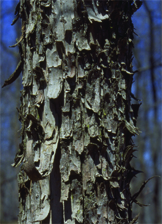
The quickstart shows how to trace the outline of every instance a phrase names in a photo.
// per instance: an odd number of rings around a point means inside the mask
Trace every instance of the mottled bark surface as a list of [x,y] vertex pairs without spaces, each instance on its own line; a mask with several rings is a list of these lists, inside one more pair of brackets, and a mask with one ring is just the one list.
[[20,50],[23,67],[23,87],[19,113],[22,124],[22,142],[15,160],[15,166],[23,162],[22,168],[19,174],[19,192],[20,198],[19,223],[25,224],[36,223],[62,223],[75,224],[80,223],[89,224],[113,224],[117,223],[128,224],[132,221],[131,208],[132,200],[129,186],[131,179],[137,172],[129,165],[134,149],[132,137],[140,132],[135,126],[138,105],[131,105],[131,87],[133,79],[132,65],[133,29],[131,16],[138,6],[134,1],[82,0],[59,0],[49,1],[20,0],[20,9],[19,13],[22,20],[22,39],[20,44]]

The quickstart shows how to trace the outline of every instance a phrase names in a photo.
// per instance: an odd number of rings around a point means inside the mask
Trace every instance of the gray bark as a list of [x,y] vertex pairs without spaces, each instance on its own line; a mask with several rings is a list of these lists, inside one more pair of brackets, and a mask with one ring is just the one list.
[[18,179],[19,185],[19,223],[24,224],[37,223],[66,223],[70,224],[79,223],[108,224],[121,223],[126,224],[135,222],[131,214],[132,199],[129,186],[131,179],[137,172],[131,167],[130,162],[134,148],[133,142],[131,137],[139,133],[136,123],[138,105],[131,106],[131,87],[134,73],[132,69],[133,26],[131,17],[140,5],[134,1],[60,0],[49,1],[20,0],[20,9],[19,14],[22,19],[22,36],[19,42],[22,64],[23,75],[22,79],[23,87],[19,114],[22,125],[22,142],[13,167],[23,163]]

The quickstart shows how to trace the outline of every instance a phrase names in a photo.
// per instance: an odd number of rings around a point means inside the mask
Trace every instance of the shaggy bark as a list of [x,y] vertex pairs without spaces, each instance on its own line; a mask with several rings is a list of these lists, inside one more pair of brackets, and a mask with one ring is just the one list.
[[22,64],[22,79],[23,87],[19,112],[20,120],[22,124],[22,141],[13,166],[18,166],[22,161],[23,163],[18,179],[19,187],[19,223],[24,224],[37,223],[65,223],[72,224],[76,223],[109,224],[119,223],[126,224],[135,222],[136,218],[132,220],[131,207],[135,197],[131,197],[129,185],[132,177],[139,172],[131,168],[130,161],[133,157],[134,145],[131,137],[139,133],[136,123],[138,104],[131,106],[131,87],[134,73],[132,69],[133,27],[131,16],[142,3],[130,1],[86,0],[61,0],[47,1],[21,0],[15,13],[22,18],[22,36],[19,41]]

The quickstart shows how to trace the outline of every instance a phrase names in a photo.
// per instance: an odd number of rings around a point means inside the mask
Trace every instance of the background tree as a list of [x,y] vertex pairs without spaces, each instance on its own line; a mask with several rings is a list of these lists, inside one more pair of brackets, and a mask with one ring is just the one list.
[[[142,132],[140,139],[137,135],[138,154],[136,154],[140,161],[140,163],[136,162],[135,167],[143,171],[143,174],[139,175],[137,180],[133,180],[133,186],[135,190],[140,182],[141,182],[148,178],[152,175],[157,175],[161,176],[161,164],[160,160],[161,150],[161,143],[160,139],[161,133],[161,113],[160,109],[161,95],[161,51],[159,47],[161,45],[160,42],[161,37],[160,30],[161,18],[158,12],[161,2],[157,1],[155,5],[148,1],[144,1],[143,5],[141,8],[141,14],[137,13],[140,21],[143,21],[143,23],[140,22],[140,26],[143,27],[143,32],[140,28],[137,22],[137,32],[141,38],[135,37],[135,46],[134,50],[135,60],[135,65],[139,72],[136,74],[135,81],[135,94],[137,98],[142,99],[142,108],[139,115],[138,122],[139,127]],[[139,223],[160,223],[161,218],[161,214],[160,210],[161,206],[161,200],[159,200],[161,197],[161,182],[160,178],[155,178],[150,182],[146,188],[141,194],[139,200],[144,204],[149,204],[149,206],[145,207],[139,218]],[[141,45],[143,46],[143,50],[141,52]]]
[[[20,138],[20,134],[18,131],[20,128],[20,122],[18,122],[18,118],[17,109],[20,104],[20,92],[21,80],[20,78],[12,85],[6,87],[6,91],[1,91],[0,102],[0,151],[1,149],[0,158],[0,196],[1,200],[0,207],[0,223],[4,223],[4,221],[17,220],[18,210],[18,196],[17,173],[17,169],[13,169],[11,166],[15,154],[19,146]],[[12,19],[14,19],[13,8],[17,7],[15,1],[9,2],[7,1],[8,4],[6,8],[3,6],[7,3],[5,1],[1,1],[1,6],[2,10],[0,14],[1,19],[0,22],[1,31],[0,36],[0,64],[1,68],[0,71],[1,83],[1,87],[5,79],[13,72],[20,57],[16,49],[12,49],[7,46],[13,45],[14,38],[20,35],[20,28],[21,24],[19,20],[15,25],[9,28],[8,23],[11,24]]]

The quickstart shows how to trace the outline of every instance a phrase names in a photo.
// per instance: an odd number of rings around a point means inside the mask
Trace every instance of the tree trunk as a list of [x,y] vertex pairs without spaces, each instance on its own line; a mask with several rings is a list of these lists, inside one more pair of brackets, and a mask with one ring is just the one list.
[[131,105],[131,87],[133,79],[132,65],[133,27],[131,16],[142,3],[131,0],[126,1],[90,0],[61,0],[47,1],[21,0],[16,10],[22,19],[22,35],[20,42],[21,63],[23,74],[23,86],[19,116],[22,123],[22,142],[15,160],[15,166],[23,163],[18,179],[19,187],[19,223],[24,224],[37,223],[55,223],[59,224],[64,223],[72,224],[76,223],[93,224],[119,223],[126,224],[135,222],[132,217],[131,212],[132,201],[136,199],[131,197],[129,185],[132,178],[137,172],[131,167],[130,162],[134,148],[132,136],[138,134],[139,130],[135,127],[136,123],[138,105]]

